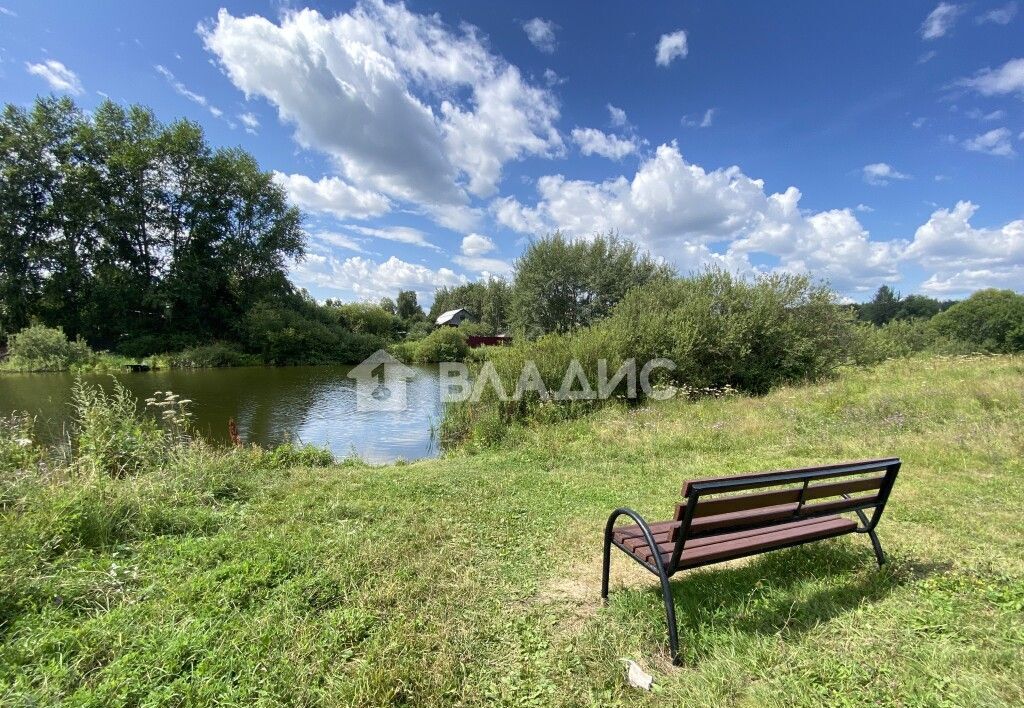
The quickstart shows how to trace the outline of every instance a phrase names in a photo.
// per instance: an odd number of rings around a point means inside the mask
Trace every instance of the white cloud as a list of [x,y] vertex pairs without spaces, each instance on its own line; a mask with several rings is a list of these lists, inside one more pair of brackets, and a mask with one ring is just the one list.
[[206,97],[191,90],[180,81],[175,76],[171,71],[162,65],[159,64],[154,67],[159,74],[164,77],[174,90],[175,92],[189,100],[207,109],[214,117],[219,118],[223,117],[223,111],[208,102]]
[[64,91],[78,96],[84,91],[78,76],[61,62],[53,59],[49,59],[43,62],[35,63],[26,62],[26,69],[29,74],[43,78],[54,91]]
[[199,29],[206,48],[216,56],[230,80],[248,96],[262,95],[276,107],[282,121],[294,125],[296,141],[303,147],[330,155],[342,176],[355,187],[413,203],[436,218],[463,225],[473,220],[468,211],[469,195],[488,196],[495,192],[505,163],[531,155],[550,157],[562,154],[563,142],[554,124],[560,116],[556,99],[547,89],[530,85],[517,68],[491,53],[475,28],[466,26],[453,32],[435,15],[417,15],[401,4],[387,5],[379,0],[367,0],[329,19],[312,9],[285,12],[278,24],[259,16],[237,17],[222,9],[213,23]]
[[997,128],[965,140],[962,144],[964,148],[970,151],[979,152],[991,155],[1007,157],[1012,157],[1016,154],[1011,144],[1012,132],[1006,128]]
[[919,65],[925,64],[935,58],[938,54],[938,52],[934,50],[929,50],[922,53],[918,58],[916,63]]
[[611,125],[615,127],[625,127],[628,123],[627,115],[625,110],[608,103],[606,106],[609,113]]
[[1011,287],[1019,289],[1024,277],[1024,220],[1016,220],[994,229],[974,228],[969,222],[979,207],[968,201],[960,201],[952,210],[942,209],[936,210],[925,224],[918,228],[903,257],[936,271],[925,281],[922,290],[936,294],[965,294],[983,287]]
[[365,250],[359,242],[347,235],[334,232],[320,231],[311,234],[311,240],[314,247],[318,244],[353,251],[359,253],[365,253]]
[[992,9],[977,16],[975,20],[977,24],[991,23],[1001,25],[1007,25],[1013,20],[1017,13],[1018,9],[1018,5],[1016,1],[1012,1],[1001,7]]
[[461,251],[463,255],[472,257],[481,256],[495,250],[496,246],[494,242],[486,236],[475,233],[471,233],[463,238],[461,245]]
[[382,194],[356,188],[336,177],[324,177],[317,181],[300,174],[286,174],[274,171],[274,180],[286,189],[292,203],[301,209],[328,214],[340,219],[353,218],[361,219],[380,215],[389,211],[391,206],[389,200]]
[[922,127],[926,124],[928,119],[924,117],[919,117],[912,121],[912,128],[918,129]]
[[247,133],[255,135],[260,125],[257,116],[249,111],[238,115],[238,118],[244,126]]
[[454,262],[466,269],[480,274],[485,277],[494,276],[504,276],[512,272],[513,267],[511,263],[495,258],[464,256],[459,255],[453,258]]
[[920,30],[922,38],[926,40],[941,38],[950,32],[957,19],[964,9],[956,4],[940,2],[938,6],[928,15],[922,24]]
[[566,83],[569,80],[560,76],[553,70],[548,68],[544,71],[543,75],[545,82],[548,87],[552,87]]
[[423,232],[414,228],[401,226],[376,228],[361,226],[351,225],[346,228],[354,230],[363,235],[430,249],[437,251],[442,251],[439,247],[429,242]]
[[688,44],[686,30],[678,30],[671,33],[661,35],[656,47],[656,65],[665,67],[669,66],[674,59],[679,58],[685,58],[688,53]]
[[[537,181],[538,199],[536,206],[525,206],[509,196],[491,204],[496,221],[523,233],[538,234],[560,229],[571,235],[584,236],[614,230],[685,271],[714,263],[745,274],[758,273],[749,256],[761,252],[777,257],[781,270],[805,272],[831,279],[840,290],[866,293],[899,275],[894,266],[894,244],[873,241],[849,210],[837,210],[805,216],[799,209],[800,192],[793,187],[781,194],[766,195],[761,180],[750,179],[737,166],[710,171],[685,161],[675,144],[659,146],[654,156],[641,164],[633,178],[620,177],[600,182],[569,180],[560,175],[542,177]],[[723,244],[726,250],[716,254],[710,246]]]
[[469,282],[465,275],[458,274],[448,268],[432,269],[423,265],[410,263],[393,256],[381,262],[362,256],[355,256],[343,259],[332,255],[310,254],[301,262],[293,265],[290,272],[293,281],[303,287],[317,286],[322,288],[352,293],[358,298],[375,299],[386,296],[394,296],[399,290],[412,289],[424,300],[431,298],[435,289],[442,286],[454,286]]
[[1005,119],[1006,115],[1006,111],[1001,109],[985,113],[976,108],[967,111],[965,115],[970,118],[981,121],[986,122]]
[[865,182],[874,186],[885,186],[894,180],[905,180],[910,179],[909,175],[899,172],[891,166],[886,163],[873,163],[864,166],[862,169],[862,175]]
[[530,42],[539,50],[546,53],[554,53],[556,46],[555,31],[557,27],[554,22],[537,17],[535,17],[523,23],[523,28]]
[[712,127],[714,116],[717,110],[716,108],[708,108],[699,118],[686,115],[684,115],[680,121],[682,125],[689,127],[703,128]]
[[859,203],[855,208],[855,211],[865,213],[870,213],[876,211],[868,205],[863,203]]
[[638,145],[633,138],[621,138],[617,136],[605,133],[595,128],[574,128],[571,133],[573,141],[579,146],[582,153],[587,156],[595,154],[611,159],[617,160],[637,151]]
[[0,14],[11,17],[18,17],[17,13],[5,7],[0,6]]
[[977,72],[974,77],[959,80],[956,85],[972,89],[985,96],[1002,95],[1013,93],[1019,93],[1024,98],[1024,58],[1016,58],[1008,61],[1000,67],[995,69],[988,67]]

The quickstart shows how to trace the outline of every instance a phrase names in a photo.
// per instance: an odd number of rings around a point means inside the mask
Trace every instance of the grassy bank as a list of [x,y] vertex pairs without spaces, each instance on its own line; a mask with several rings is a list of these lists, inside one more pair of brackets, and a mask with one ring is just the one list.
[[[527,705],[1018,705],[1024,702],[1024,518],[1024,361],[1020,357],[904,359],[845,373],[829,384],[779,389],[763,397],[660,403],[644,409],[607,408],[585,419],[511,432],[497,449],[387,468],[281,466],[249,451],[204,451],[149,473],[121,479],[37,473],[4,480],[0,534],[0,701],[81,704]],[[679,575],[673,583],[679,607],[684,667],[669,666],[660,597],[654,579],[620,556],[614,560],[612,602],[599,607],[600,534],[609,509],[626,503],[651,519],[668,517],[683,478],[881,454],[900,455],[905,464],[879,532],[892,562],[879,572],[865,538],[850,537]],[[644,694],[626,686],[620,657],[635,658],[655,675],[656,691]]]

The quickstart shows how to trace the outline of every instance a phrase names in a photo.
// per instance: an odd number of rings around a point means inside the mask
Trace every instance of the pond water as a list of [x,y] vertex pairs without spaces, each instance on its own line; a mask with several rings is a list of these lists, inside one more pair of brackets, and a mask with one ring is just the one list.
[[[193,419],[200,433],[211,440],[228,442],[228,419],[235,418],[243,441],[271,446],[289,439],[328,447],[338,458],[357,453],[365,461],[376,464],[434,456],[440,452],[432,431],[440,424],[442,413],[437,366],[415,366],[407,390],[407,407],[401,411],[357,411],[355,381],[348,377],[350,366],[275,367],[260,367],[162,371],[113,374],[141,401],[158,391],[170,391],[192,400]],[[36,434],[48,443],[60,440],[71,416],[70,401],[74,376],[65,373],[9,374],[0,374],[0,416],[19,410],[36,416]],[[111,387],[112,374],[92,374],[81,377],[87,382]]]

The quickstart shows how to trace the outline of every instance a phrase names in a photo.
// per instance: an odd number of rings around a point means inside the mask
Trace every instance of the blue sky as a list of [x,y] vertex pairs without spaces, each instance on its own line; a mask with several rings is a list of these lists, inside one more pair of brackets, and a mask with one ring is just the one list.
[[271,170],[308,215],[309,257],[292,268],[292,278],[319,298],[373,299],[412,287],[427,301],[434,288],[506,273],[530,236],[558,228],[577,237],[613,229],[686,272],[714,263],[746,275],[775,271],[809,272],[854,300],[866,299],[884,282],[901,291],[956,298],[986,286],[1024,289],[1024,12],[1020,2],[922,3],[550,3],[410,2],[310,3],[53,3],[0,0],[0,81],[4,101],[27,105],[40,93],[69,93],[87,109],[104,99],[147,104],[165,121],[183,116],[201,123],[214,145],[242,145]]

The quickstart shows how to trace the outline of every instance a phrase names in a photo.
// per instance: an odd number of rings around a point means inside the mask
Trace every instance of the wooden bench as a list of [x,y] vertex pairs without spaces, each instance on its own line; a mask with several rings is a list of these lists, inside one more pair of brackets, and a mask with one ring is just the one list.
[[[602,599],[607,601],[611,550],[612,544],[661,579],[672,659],[678,663],[678,642],[674,603],[668,579],[679,571],[853,533],[869,534],[879,566],[886,560],[875,530],[901,466],[899,458],[885,458],[787,470],[692,480],[685,483],[682,490],[683,502],[677,504],[674,520],[649,523],[630,508],[618,508],[610,515],[605,529],[602,580]],[[636,523],[615,528],[615,523],[620,516],[629,517]],[[856,521],[843,514],[856,515]]]

